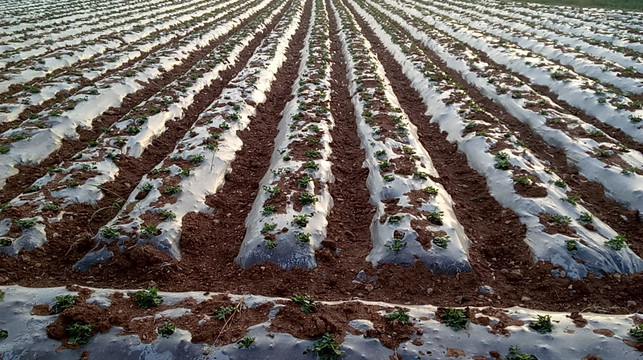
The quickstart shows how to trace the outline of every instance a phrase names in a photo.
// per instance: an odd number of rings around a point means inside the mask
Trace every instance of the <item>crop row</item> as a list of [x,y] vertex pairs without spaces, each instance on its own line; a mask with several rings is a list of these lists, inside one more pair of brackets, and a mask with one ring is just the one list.
[[[629,272],[640,271],[643,262],[631,250],[615,251],[607,245],[622,238],[607,225],[590,213],[573,194],[573,190],[558,177],[538,155],[528,150],[517,135],[477,104],[426,56],[419,45],[423,40],[431,50],[439,54],[449,66],[461,68],[466,62],[452,54],[463,54],[462,48],[449,48],[453,43],[444,41],[440,44],[421,29],[413,25],[425,26],[423,22],[414,22],[404,18],[406,12],[384,3],[366,3],[358,2],[369,11],[357,8],[357,12],[363,16],[403,68],[415,88],[421,95],[432,117],[448,135],[449,139],[458,143],[458,148],[468,156],[470,166],[486,177],[490,192],[500,204],[515,211],[527,228],[527,241],[537,259],[547,260],[563,267],[570,277],[577,278],[586,276],[588,271],[597,273],[618,271]],[[471,79],[466,73],[464,78]]]
[[77,136],[77,127],[91,127],[94,120],[110,108],[120,106],[126,96],[144,88],[151,82],[166,72],[180,65],[193,53],[216,42],[240,23],[258,11],[262,6],[255,6],[250,8],[236,7],[228,12],[220,14],[214,22],[204,30],[192,33],[181,41],[163,49],[152,57],[146,57],[133,65],[97,82],[92,86],[87,86],[61,103],[54,104],[39,113],[37,118],[25,121],[20,126],[0,134],[0,153],[0,167],[3,171],[0,180],[2,187],[8,177],[18,174],[17,164],[37,164],[59,148],[63,139],[72,139]]
[[[195,124],[167,157],[142,179],[117,216],[101,229],[96,236],[97,246],[115,242],[122,252],[133,241],[135,246],[150,242],[179,260],[181,256],[180,251],[181,220],[190,211],[207,211],[206,196],[216,192],[222,183],[236,152],[243,146],[236,133],[247,128],[258,104],[264,102],[276,72],[285,60],[285,54],[291,38],[300,24],[303,8],[301,3],[295,2],[290,4],[283,17],[255,51],[244,69],[233,78],[223,91],[218,99],[201,114]],[[89,253],[74,266],[84,270],[95,263],[108,260],[114,254],[104,245],[100,250]]]
[[330,83],[331,79],[330,64],[330,47],[328,17],[324,2],[317,0],[313,8],[312,19],[305,41],[298,78],[293,89],[295,96],[285,107],[279,127],[280,133],[275,140],[275,150],[272,157],[270,169],[260,183],[261,190],[246,221],[247,229],[237,260],[243,267],[266,261],[274,262],[283,268],[301,267],[312,268],[316,266],[314,251],[319,248],[326,235],[327,217],[333,203],[327,185],[334,180],[330,167],[330,131],[335,123],[330,111]]
[[381,64],[371,49],[371,45],[362,34],[363,31],[343,4],[334,1],[333,6],[340,29],[343,53],[348,67],[348,78],[357,120],[359,137],[366,152],[366,162],[369,172],[367,183],[376,212],[371,225],[371,234],[373,249],[367,258],[374,265],[390,262],[408,266],[420,261],[433,272],[449,274],[471,271],[468,259],[468,250],[470,243],[454,213],[452,199],[441,184],[432,179],[440,178],[433,166],[431,158],[418,139],[417,130],[401,108]]

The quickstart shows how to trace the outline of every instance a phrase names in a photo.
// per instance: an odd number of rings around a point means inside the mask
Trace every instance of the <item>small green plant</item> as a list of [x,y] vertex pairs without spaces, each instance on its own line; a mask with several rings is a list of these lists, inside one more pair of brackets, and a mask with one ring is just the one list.
[[152,190],[154,187],[151,183],[147,182],[146,183],[138,187],[139,189],[140,190],[144,192],[148,192]]
[[550,315],[537,315],[537,320],[529,322],[529,327],[538,332],[543,334],[552,332],[553,326],[552,322],[551,317]]
[[37,220],[35,219],[30,218],[26,218],[24,219],[20,219],[16,221],[17,225],[22,229],[28,229],[33,227],[37,224]]
[[577,205],[578,201],[582,200],[581,199],[581,195],[570,195],[565,198],[563,198],[561,199],[575,206]]
[[158,212],[163,220],[171,219],[175,219],[176,218],[176,214],[170,210],[166,209],[163,209]]
[[385,315],[385,319],[386,318],[388,322],[397,322],[401,324],[405,324],[409,323],[410,319],[409,314],[403,310],[402,309],[398,309],[390,313]]
[[448,244],[450,241],[450,236],[448,235],[442,236],[434,235],[434,237],[432,241],[436,246],[443,248],[447,248]]
[[507,154],[503,152],[499,152],[494,155],[495,160],[495,164],[494,166],[496,169],[507,170],[511,167],[511,165],[508,160],[509,159],[508,154]]
[[141,131],[139,127],[137,126],[128,126],[125,131],[128,134],[133,135],[137,134]]
[[47,211],[53,211],[55,212],[60,210],[60,206],[59,206],[52,202],[47,202],[43,204],[42,209],[42,210]]
[[578,245],[576,240],[572,239],[569,239],[565,241],[567,250],[571,252],[579,250],[578,249]]
[[567,216],[565,216],[557,214],[545,213],[544,215],[547,220],[558,225],[569,223],[571,222],[571,218]]
[[0,146],[0,154],[5,154],[9,153],[10,149],[11,148],[1,145]]
[[67,188],[71,188],[78,187],[79,185],[78,181],[74,180],[76,179],[72,179],[67,181],[66,186]]
[[404,217],[404,215],[391,215],[390,217],[389,215],[387,222],[390,223],[397,223],[401,221]]
[[2,237],[4,238],[0,238],[0,247],[4,247],[9,246],[12,244],[12,240],[10,238],[6,238]]
[[313,194],[306,192],[305,192],[298,197],[299,202],[304,205],[309,205],[314,203],[318,201],[318,198]]
[[157,330],[160,335],[165,338],[168,338],[175,332],[176,328],[172,323],[168,322],[160,326]]
[[256,339],[253,337],[249,337],[251,336],[247,335],[237,342],[238,347],[241,349],[247,349],[251,348],[254,343]]
[[204,155],[200,155],[200,154],[198,155],[189,155],[187,159],[192,163],[199,164],[203,162],[205,158]]
[[77,298],[77,296],[71,295],[63,295],[59,296],[56,296],[56,302],[50,309],[50,314],[57,314],[61,313],[66,309],[71,307],[75,305],[75,302]]
[[277,196],[281,193],[281,189],[277,186],[269,187],[271,186],[264,185],[263,188],[263,190],[270,194],[269,197],[272,197]]
[[538,360],[538,359],[535,355],[524,353],[522,353],[518,347],[514,346],[510,346],[509,349],[509,354],[504,358],[507,360]]
[[315,162],[311,160],[312,161],[305,162],[303,165],[304,168],[306,169],[315,170],[319,170],[319,165]]
[[583,222],[590,223],[593,221],[593,217],[590,213],[586,212],[582,212],[579,217],[578,220]]
[[441,211],[440,211],[434,210],[436,211],[427,212],[427,214],[428,220],[437,225],[442,225],[443,223],[443,218],[442,220],[444,213]]
[[178,186],[168,186],[163,189],[163,193],[167,195],[173,195],[177,194],[181,191],[181,187],[177,185]]
[[230,305],[226,305],[218,308],[213,311],[213,315],[215,319],[220,320],[224,320],[228,317],[233,315],[237,310],[236,306]]
[[384,245],[384,246],[392,251],[397,252],[406,247],[407,243],[401,239],[397,238],[395,238],[390,242]]
[[116,227],[108,226],[103,226],[100,230],[100,235],[104,237],[105,238],[110,239],[114,238],[119,235],[119,231]]
[[0,329],[0,340],[3,340],[7,338],[8,336],[8,331],[4,329]]
[[413,178],[415,179],[419,179],[424,180],[428,179],[429,175],[428,173],[419,171],[413,171]]
[[141,229],[141,233],[145,238],[149,238],[154,236],[158,234],[159,230],[156,225],[152,224],[148,225],[142,225]]
[[268,249],[272,249],[276,248],[278,244],[276,240],[265,240],[264,244]]
[[450,307],[447,310],[440,314],[440,318],[443,320],[446,325],[456,331],[460,330],[465,329],[470,319],[467,317],[464,309],[458,309]]
[[93,325],[80,322],[75,322],[66,326],[66,332],[68,336],[68,345],[83,345],[88,343],[90,339],[93,335],[92,331]]
[[265,234],[273,231],[276,229],[277,225],[276,223],[264,223],[262,228],[260,232],[262,233],[260,234]]
[[638,324],[629,330],[629,334],[639,342],[643,342],[643,324]]
[[308,351],[316,352],[321,360],[335,360],[339,359],[344,355],[344,351],[340,347],[340,346],[335,339],[335,336],[331,333],[325,333],[320,340],[317,341],[312,347],[308,348]]
[[310,176],[306,175],[303,176],[297,179],[298,186],[302,188],[307,188],[309,183],[309,182],[313,180]]
[[307,219],[310,217],[312,217],[312,215],[304,214],[300,215],[294,215],[293,218],[292,224],[297,226],[301,228],[307,226],[309,220]]
[[309,233],[298,233],[295,237],[295,239],[301,243],[305,244],[310,243],[311,237],[312,235]]
[[156,287],[152,287],[147,290],[141,290],[136,292],[135,295],[136,302],[139,307],[147,309],[160,305],[163,301],[162,297],[158,294],[158,290]]
[[266,205],[268,206],[264,206],[262,210],[262,216],[268,216],[272,214],[276,211],[276,206],[274,205]]
[[296,294],[291,297],[291,301],[300,307],[300,310],[305,313],[309,313],[314,312],[318,309],[318,305],[315,301],[314,298],[308,295],[296,295]]
[[517,177],[513,179],[514,183],[527,186],[532,184],[533,182],[532,177],[528,175],[526,176]]
[[311,158],[320,158],[321,156],[321,155],[317,150],[313,149],[309,149],[308,151],[307,149],[306,155]]
[[628,246],[626,237],[621,235],[618,235],[613,238],[607,241],[605,241],[605,244],[614,250],[618,251]]
[[433,187],[429,186],[425,188],[424,189],[423,191],[430,195],[434,196],[437,195],[438,191],[439,190]]

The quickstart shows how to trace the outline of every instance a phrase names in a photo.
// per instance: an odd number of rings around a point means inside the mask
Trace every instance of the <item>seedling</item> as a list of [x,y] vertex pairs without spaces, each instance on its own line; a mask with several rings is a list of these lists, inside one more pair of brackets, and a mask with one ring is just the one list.
[[226,305],[228,306],[222,306],[217,309],[214,310],[213,313],[214,318],[220,320],[225,320],[228,316],[232,316],[237,310],[236,306],[230,305]]
[[178,174],[182,176],[187,177],[189,176],[192,170],[192,168],[181,168]]
[[43,204],[42,209],[44,211],[53,211],[55,212],[60,210],[60,206],[59,206],[52,202],[47,202]]
[[263,190],[270,194],[269,197],[277,196],[281,193],[281,189],[277,186],[269,187],[271,186],[264,185],[263,188]]
[[517,177],[512,180],[517,184],[523,185],[527,186],[532,184],[533,182],[531,176],[527,175],[528,176],[521,177]]
[[427,213],[428,220],[437,225],[441,225],[443,224],[443,220],[442,220],[444,213],[441,211],[439,211],[435,210],[437,211],[432,211]]
[[389,243],[383,245],[392,251],[397,252],[406,247],[407,243],[401,239],[395,238]]
[[168,322],[169,323],[165,323],[157,329],[159,335],[160,334],[163,338],[168,338],[175,332],[176,328],[173,324]]
[[293,301],[296,305],[300,306],[300,310],[305,313],[309,313],[314,312],[318,309],[318,305],[315,301],[314,298],[308,295],[296,295],[296,294],[291,297],[291,301]]
[[176,214],[170,210],[166,209],[163,209],[158,212],[163,220],[171,219],[175,219],[176,218]]
[[167,195],[173,195],[177,194],[181,191],[181,187],[177,185],[178,186],[169,186],[165,188],[164,187],[163,193]]
[[306,155],[311,158],[320,158],[321,156],[321,155],[317,150],[313,149],[309,149],[308,151],[307,149]]
[[508,155],[503,152],[499,152],[495,154],[495,160],[496,162],[494,166],[497,169],[508,170],[511,166],[508,160]]
[[567,241],[566,239],[566,246],[567,250],[571,252],[579,250],[578,249],[578,245],[576,240],[572,239],[568,239]]
[[450,241],[450,237],[449,235],[441,236],[434,235],[433,242],[436,246],[443,248],[447,248],[448,244]]
[[15,133],[8,136],[12,139],[11,140],[15,142],[18,141],[30,138],[31,136],[25,133]]
[[307,188],[309,183],[309,182],[313,180],[314,179],[307,175],[305,175],[297,179],[298,186],[303,188]]
[[134,135],[139,133],[141,131],[139,127],[137,126],[128,126],[125,131],[128,134]]
[[0,340],[3,340],[7,338],[8,336],[8,331],[4,329],[0,329]]
[[302,194],[301,194],[298,199],[301,204],[305,205],[309,205],[314,203],[318,201],[318,198],[313,194],[306,192]]
[[298,233],[295,237],[298,242],[305,244],[310,243],[310,240],[312,235],[309,233]]
[[274,205],[266,205],[268,206],[264,206],[262,212],[262,216],[268,216],[272,214],[276,211],[276,206]]
[[278,245],[276,240],[266,240],[264,243],[267,248],[269,249],[273,249],[277,247],[277,245]]
[[308,351],[316,352],[321,360],[335,360],[339,359],[344,355],[344,351],[340,347],[340,346],[335,339],[335,336],[331,333],[325,333],[320,340],[317,341],[312,347],[308,348]]
[[9,147],[4,146],[0,145],[0,154],[5,154],[9,153],[10,149]]
[[571,221],[571,217],[570,219],[568,216],[565,216],[557,214],[545,213],[544,215],[550,223],[551,222],[552,222],[558,225],[559,225],[572,222]]
[[553,325],[552,323],[551,316],[549,315],[537,315],[537,320],[535,321],[530,322],[529,327],[542,334],[552,332]]
[[156,235],[160,232],[156,225],[152,224],[148,225],[143,225],[141,228],[141,233],[143,237],[148,238],[152,237]]
[[639,342],[643,342],[643,324],[638,324],[631,329],[629,330],[629,334]]
[[430,195],[434,195],[433,196],[437,195],[438,191],[439,190],[433,187],[429,186],[425,188],[424,189],[423,191]]
[[626,237],[621,235],[618,235],[613,238],[607,241],[605,241],[605,244],[614,250],[618,251],[628,246]]
[[581,195],[570,195],[565,198],[562,198],[562,201],[563,200],[575,206],[576,206],[578,201],[581,199]]
[[400,309],[399,309],[397,310],[396,310],[391,313],[385,315],[385,317],[388,321],[389,322],[397,322],[401,324],[405,324],[409,323],[410,319],[409,315],[404,310]]
[[428,175],[429,176],[427,173],[419,171],[413,171],[413,178],[416,179],[420,179],[424,180],[428,179]]
[[315,170],[319,170],[319,165],[315,162],[311,160],[312,161],[305,162],[303,165],[304,168],[306,169]]
[[297,226],[301,228],[307,226],[309,217],[312,217],[312,215],[304,214],[300,215],[294,215],[293,218],[292,224]]
[[260,234],[265,234],[273,231],[276,229],[277,225],[276,223],[265,223],[264,222],[263,227],[260,232],[262,233]]
[[66,186],[68,188],[73,188],[79,186],[79,182],[74,179],[72,179],[67,181]]
[[156,287],[152,287],[147,290],[140,290],[135,293],[136,301],[137,305],[141,308],[149,309],[149,308],[159,306],[163,301],[162,297],[158,294],[158,290]]
[[458,309],[449,307],[446,311],[440,314],[440,318],[444,321],[446,325],[456,331],[458,331],[466,328],[467,325],[470,320],[466,315],[464,309]]
[[593,217],[590,213],[586,212],[582,212],[578,219],[580,221],[590,223],[593,221]]
[[151,183],[147,182],[146,183],[140,186],[139,189],[140,190],[144,192],[148,192],[152,190],[154,187]]
[[50,310],[50,314],[57,314],[61,313],[66,309],[71,307],[75,305],[75,303],[77,296],[71,295],[63,295],[59,296],[56,296],[56,303],[52,306]]
[[244,349],[248,349],[251,348],[254,343],[256,339],[253,337],[248,336],[250,335],[245,335],[241,340],[237,342],[238,347],[241,349],[246,348]]
[[12,240],[9,238],[0,238],[0,247],[10,246],[12,244]]
[[522,353],[518,347],[514,346],[510,346],[509,349],[509,354],[504,358],[507,360],[538,360],[538,359],[535,355],[524,353]]
[[66,327],[66,332],[68,335],[68,345],[83,345],[88,343],[90,338],[93,336],[92,329],[93,329],[93,325],[80,322],[76,322],[71,324]]
[[189,154],[188,159],[191,163],[199,164],[203,162],[205,158],[204,155],[190,155]]
[[16,221],[17,225],[22,229],[28,229],[34,227],[37,223],[36,219],[24,218],[26,219],[20,219]]
[[119,235],[119,231],[116,227],[108,226],[103,226],[100,230],[100,235],[108,239],[111,239]]

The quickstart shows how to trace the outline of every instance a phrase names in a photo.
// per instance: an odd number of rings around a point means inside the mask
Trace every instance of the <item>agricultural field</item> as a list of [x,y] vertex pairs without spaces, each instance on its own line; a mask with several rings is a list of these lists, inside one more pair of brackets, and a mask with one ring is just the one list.
[[643,359],[643,12],[490,0],[231,0],[47,1],[6,0],[0,4],[0,359],[448,359]]

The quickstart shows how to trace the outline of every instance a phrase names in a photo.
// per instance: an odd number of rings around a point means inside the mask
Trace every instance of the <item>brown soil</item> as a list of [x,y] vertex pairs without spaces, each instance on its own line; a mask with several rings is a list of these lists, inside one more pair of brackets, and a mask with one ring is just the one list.
[[574,324],[578,327],[585,327],[588,323],[588,321],[582,317],[584,316],[578,312],[572,312],[570,316],[569,314],[567,317],[572,319]]
[[[439,179],[454,200],[456,213],[472,243],[469,257],[474,272],[450,276],[433,275],[422,264],[404,268],[390,264],[374,267],[365,259],[372,247],[369,228],[374,212],[365,186],[368,170],[361,167],[364,157],[357,131],[335,19],[330,15],[333,72],[331,111],[337,124],[332,132],[333,172],[337,179],[330,187],[335,204],[329,218],[328,237],[316,254],[318,266],[313,270],[300,269],[282,270],[270,262],[243,269],[233,261],[245,234],[245,221],[257,193],[259,181],[268,168],[281,111],[291,97],[292,85],[296,78],[311,6],[308,1],[304,19],[290,46],[284,66],[280,69],[266,102],[259,106],[248,130],[239,133],[245,146],[237,155],[223,187],[207,200],[214,213],[191,213],[184,218],[181,244],[183,257],[178,263],[149,244],[116,255],[113,261],[95,267],[84,273],[71,272],[71,266],[94,245],[90,238],[98,226],[114,216],[116,208],[101,212],[91,230],[82,221],[59,231],[61,241],[50,242],[40,249],[21,252],[16,259],[0,256],[0,284],[17,284],[25,286],[53,286],[72,283],[101,287],[138,288],[153,281],[165,291],[209,291],[258,294],[270,296],[289,296],[295,293],[308,294],[322,300],[344,300],[354,298],[402,303],[507,307],[522,304],[535,309],[624,313],[643,311],[642,304],[627,308],[627,300],[638,300],[643,292],[643,274],[604,276],[601,280],[592,275],[580,281],[551,277],[552,264],[533,261],[524,240],[525,230],[514,213],[501,207],[488,193],[485,179],[468,167],[466,158],[424,114],[426,109],[396,62],[365,26],[365,33],[382,63],[404,110],[417,127],[421,142],[428,150],[440,175]],[[523,125],[507,115],[500,106],[482,97],[456,74],[437,62],[483,106],[521,135],[521,139],[542,158],[549,159],[568,184],[582,193],[584,204],[632,242],[632,248],[642,254],[643,227],[636,220],[636,214],[628,213],[613,202],[604,198],[602,188],[583,179],[567,165],[564,155],[548,148]],[[91,131],[83,132],[78,143],[65,143],[62,150],[40,168],[27,168],[0,195],[2,203],[14,197],[45,172],[44,168],[66,159],[97,137],[102,127],[110,124],[187,69],[185,64],[127,100],[122,107],[108,111]],[[156,164],[172,147],[210,97],[205,96],[191,112],[192,119],[178,122],[145,156],[151,164]],[[110,186],[111,200],[127,197],[146,169],[128,160],[119,165],[126,175]],[[479,285],[490,285],[494,290],[494,295],[478,293]],[[368,281],[353,282],[361,269],[366,273]],[[205,54],[205,48],[185,63],[194,63]],[[86,311],[94,315],[100,311],[87,306]],[[83,313],[70,312],[82,320]],[[203,93],[219,91],[216,86]],[[627,214],[629,221],[621,220],[622,214]],[[521,299],[527,293],[532,300]],[[57,334],[62,338],[59,322]],[[94,209],[83,217],[88,219]]]

